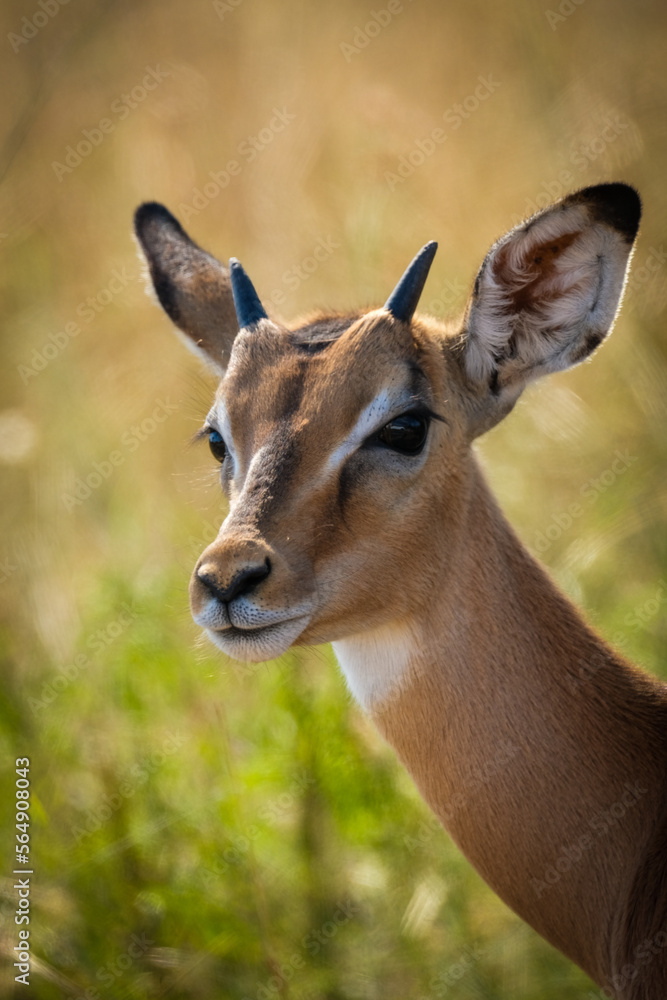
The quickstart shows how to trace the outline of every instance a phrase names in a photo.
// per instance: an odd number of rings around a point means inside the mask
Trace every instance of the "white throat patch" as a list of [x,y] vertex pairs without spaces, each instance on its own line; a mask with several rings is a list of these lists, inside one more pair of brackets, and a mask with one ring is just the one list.
[[404,685],[409,675],[411,662],[415,649],[414,638],[406,626],[389,625],[334,642],[332,646],[351,693],[365,711],[371,712]]

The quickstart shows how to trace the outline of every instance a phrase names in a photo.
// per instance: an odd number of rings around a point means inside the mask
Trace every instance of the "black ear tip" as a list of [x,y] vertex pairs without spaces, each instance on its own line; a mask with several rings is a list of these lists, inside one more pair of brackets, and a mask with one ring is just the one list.
[[145,246],[152,228],[160,229],[168,227],[185,236],[186,235],[179,222],[162,204],[155,202],[144,202],[134,212],[134,231],[141,243]]
[[620,182],[614,182],[594,186],[582,190],[580,194],[585,201],[594,208],[600,220],[612,225],[624,235],[630,241],[634,240],[638,230],[642,211],[641,199],[635,188],[628,184]]

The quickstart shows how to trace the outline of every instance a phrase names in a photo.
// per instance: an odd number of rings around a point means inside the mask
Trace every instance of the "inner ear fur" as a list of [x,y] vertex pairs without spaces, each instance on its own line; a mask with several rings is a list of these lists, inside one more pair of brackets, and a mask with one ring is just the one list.
[[610,333],[619,307],[631,253],[641,214],[641,203],[637,192],[627,184],[615,183],[585,188],[568,196],[511,230],[492,246],[479,271],[465,317],[459,356],[468,378],[481,392],[491,409],[502,412],[498,397],[505,397],[511,406],[527,383],[536,377],[570,367],[586,359]]
[[163,206],[157,203],[144,203],[136,210],[134,221],[135,234],[147,264],[153,288],[161,305],[176,327],[186,335],[186,342],[220,375],[225,369],[234,339],[239,329],[233,301],[229,272],[218,260],[198,246],[183,229],[177,219]]

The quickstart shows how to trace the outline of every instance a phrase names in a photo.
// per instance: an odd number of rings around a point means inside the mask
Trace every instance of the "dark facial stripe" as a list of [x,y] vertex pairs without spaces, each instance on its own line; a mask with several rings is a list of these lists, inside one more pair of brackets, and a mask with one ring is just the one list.
[[333,343],[358,319],[361,314],[351,314],[342,316],[324,317],[293,331],[290,336],[290,341],[294,347],[312,353],[324,349]]
[[304,359],[299,359],[295,364],[294,369],[288,377],[282,376],[275,400],[275,413],[278,421],[289,421],[298,411],[301,405],[305,389],[305,378],[308,362]]
[[299,452],[297,443],[286,422],[282,422],[263,448],[265,452],[261,466],[244,485],[243,496],[243,514],[262,531],[272,522],[273,511],[283,503],[289,491],[298,468]]
[[356,474],[351,468],[349,464],[344,464],[339,474],[338,481],[338,487],[335,504],[332,509],[332,515],[342,521],[345,527],[349,529],[346,518],[349,506],[349,502],[353,494],[356,481]]

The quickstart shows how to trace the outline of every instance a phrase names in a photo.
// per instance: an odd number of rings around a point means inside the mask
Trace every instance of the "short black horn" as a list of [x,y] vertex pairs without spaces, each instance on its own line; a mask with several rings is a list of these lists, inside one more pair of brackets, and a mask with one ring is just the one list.
[[235,309],[240,329],[252,326],[260,320],[268,318],[255,289],[250,279],[239,261],[235,258],[231,258],[229,264],[232,291]]
[[434,240],[424,246],[413,259],[383,307],[397,319],[409,323],[416,309],[438,245]]

